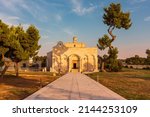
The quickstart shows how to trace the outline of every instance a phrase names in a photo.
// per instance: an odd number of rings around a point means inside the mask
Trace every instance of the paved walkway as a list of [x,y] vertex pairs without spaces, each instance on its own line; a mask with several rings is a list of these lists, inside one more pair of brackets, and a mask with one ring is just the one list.
[[26,100],[104,100],[123,100],[124,98],[112,91],[104,86],[93,80],[87,76],[83,74],[79,73],[69,73],[65,75],[53,82],[36,92],[25,99]]

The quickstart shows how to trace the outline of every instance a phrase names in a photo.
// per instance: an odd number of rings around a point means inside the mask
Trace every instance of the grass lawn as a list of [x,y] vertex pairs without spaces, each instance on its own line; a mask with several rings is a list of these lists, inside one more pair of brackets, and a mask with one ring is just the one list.
[[0,100],[18,100],[23,99],[33,93],[49,83],[52,82],[58,78],[60,76],[53,76],[52,73],[48,72],[20,72],[18,79],[13,72],[7,72],[3,79],[0,79]]
[[105,86],[109,88],[115,92],[119,94],[127,99],[140,100],[150,100],[150,70],[145,70],[127,69],[123,69],[123,71],[121,72],[109,72],[103,73],[101,72],[88,74],[91,78],[99,82]]

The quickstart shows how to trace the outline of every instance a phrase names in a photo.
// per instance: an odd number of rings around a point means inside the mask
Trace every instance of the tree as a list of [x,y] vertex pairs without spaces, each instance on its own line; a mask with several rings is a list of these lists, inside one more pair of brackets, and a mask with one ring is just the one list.
[[27,35],[27,39],[22,42],[23,47],[29,52],[29,57],[33,57],[37,55],[38,54],[38,50],[39,50],[41,46],[37,44],[39,43],[38,42],[40,38],[39,32],[37,28],[33,25],[29,26],[29,27],[26,32]]
[[112,33],[115,28],[119,29],[123,28],[127,30],[128,29],[131,27],[132,23],[131,24],[130,14],[129,12],[125,13],[123,12],[121,8],[121,4],[119,4],[111,3],[109,7],[104,8],[104,12],[105,12],[103,16],[103,20],[104,24],[106,24],[109,28],[108,27],[108,32],[112,38],[111,41],[111,42],[115,40],[116,38],[116,36]]
[[150,50],[148,49],[146,50],[147,58],[150,58]]
[[131,65],[144,65],[145,63],[145,61],[146,59],[139,56],[140,55],[136,55],[133,57],[128,58],[124,61],[128,64]]
[[117,59],[118,55],[117,56],[118,52],[118,50],[115,46],[115,48],[109,49],[108,52],[109,58],[106,62],[106,69],[108,69],[108,71],[112,71],[117,72],[121,70],[122,69],[122,65],[121,61],[120,61]]
[[15,67],[16,75],[17,77],[19,74],[18,70],[19,70],[18,64],[23,60],[26,60],[30,58],[28,57],[32,57],[36,55],[37,54],[40,47],[40,45],[38,45],[38,40],[39,42],[40,37],[38,29],[36,29],[36,27],[32,25],[31,24],[27,30],[28,31],[24,31],[22,26],[20,25],[15,27],[13,26],[9,28],[8,25],[7,25],[0,20],[0,55],[1,61],[0,59],[0,64],[3,65],[3,61],[5,66],[5,67],[1,74],[2,77],[9,66],[5,63],[10,63],[5,61],[5,57],[9,58],[11,60],[15,63]]
[[[131,24],[130,14],[129,12],[125,13],[123,12],[121,8],[121,4],[119,4],[111,3],[108,7],[104,8],[103,22],[108,26],[108,30],[107,30],[109,34],[111,37],[111,38],[107,35],[106,34],[101,38],[98,40],[98,44],[97,45],[100,50],[105,50],[103,49],[109,48],[109,51],[113,51],[114,47],[113,48],[112,43],[116,38],[117,37],[113,34],[113,30],[117,28],[118,29],[119,29],[123,28],[127,30],[128,29],[131,27],[132,23]],[[101,71],[105,71],[104,69],[104,65],[102,65],[101,70]],[[110,55],[106,58],[109,59],[111,56]]]
[[150,65],[150,50],[148,48],[146,51],[147,57],[145,63],[148,65]]
[[[111,44],[111,41],[108,35],[105,34],[103,37],[98,40],[98,42],[97,46],[101,51],[107,49],[105,48],[110,48]],[[103,72],[105,72],[105,71],[104,67],[106,62],[109,58],[109,56],[105,55],[103,56],[98,56],[100,60],[101,64],[100,66],[100,70]]]
[[[36,30],[36,27],[32,25],[30,25],[26,32],[23,30],[23,26],[22,28],[21,25],[17,27],[16,26],[15,31],[12,30],[12,37],[11,35],[12,39],[11,40],[15,39],[14,40],[14,43],[12,49],[13,47],[11,54],[12,52],[11,59],[15,62],[15,66],[16,76],[20,75],[19,74],[18,70],[19,70],[18,66],[19,62],[23,61],[21,60],[26,60],[30,58],[28,57],[32,57],[36,55],[37,54],[40,47],[38,44],[38,42],[40,38],[39,32],[37,28]],[[14,31],[16,33],[13,33]]]
[[33,57],[33,60],[34,62],[41,61],[41,65],[42,67],[46,67],[46,64],[47,56],[37,56]]
[[14,65],[16,73],[17,78],[19,75],[19,62],[23,61],[21,60],[25,60],[29,59],[29,53],[26,49],[26,48],[23,47],[23,43],[20,43],[24,40],[26,40],[26,33],[24,31],[22,26],[20,25],[16,27],[11,27],[10,30],[11,28],[10,33],[10,39],[11,43],[10,44],[12,45],[8,45],[11,47],[9,53],[10,56],[9,56],[11,60],[15,63]]
[[0,60],[1,66],[4,66],[4,68],[2,72],[1,71],[1,76],[2,78],[8,68],[10,63],[10,61],[6,61],[5,58],[6,51],[7,53],[9,50],[9,48],[7,44],[9,41],[9,37],[8,39],[9,35],[9,29],[7,24],[6,26],[6,24],[1,21],[3,20],[0,20]]

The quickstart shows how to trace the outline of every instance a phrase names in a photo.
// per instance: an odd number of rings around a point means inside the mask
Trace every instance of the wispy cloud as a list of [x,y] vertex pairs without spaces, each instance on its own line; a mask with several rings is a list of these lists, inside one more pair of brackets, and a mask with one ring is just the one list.
[[2,21],[8,24],[9,25],[17,25],[19,22],[20,18],[16,16],[10,16],[6,14],[2,13],[0,13],[0,19],[4,20]]
[[130,0],[130,3],[133,4],[146,2],[148,0]]
[[0,0],[0,3],[5,10],[12,14],[17,14],[15,15],[23,16],[23,12],[25,12],[29,14],[34,18],[37,20],[41,21],[42,22],[47,21],[48,18],[45,16],[45,11],[46,13],[45,9],[44,9],[40,6],[42,5],[34,1],[22,0]]
[[[0,18],[2,21],[10,26],[13,26],[11,25],[16,26],[20,24],[20,19],[21,21],[20,17],[15,16],[11,16],[3,13],[4,14],[0,13]],[[24,29],[26,30],[30,25],[31,24],[21,24]]]
[[144,21],[150,21],[150,16],[146,17],[145,16]]
[[84,7],[81,0],[71,0],[71,2],[73,6],[73,7],[72,11],[76,13],[76,14],[81,16],[92,12],[96,9],[96,5],[95,7],[94,5],[90,3],[89,6],[90,7]]
[[62,20],[62,16],[58,14],[57,15],[56,13],[55,18],[57,21],[61,21]]
[[64,32],[69,36],[74,36],[75,35],[73,31],[72,30],[68,28],[64,28],[63,31]]
[[2,6],[9,11],[13,12],[18,13],[20,12],[19,7],[20,9],[20,6],[24,4],[24,0],[0,0],[0,2],[1,6]]
[[137,3],[148,1],[146,0],[133,0],[135,2],[139,2]]

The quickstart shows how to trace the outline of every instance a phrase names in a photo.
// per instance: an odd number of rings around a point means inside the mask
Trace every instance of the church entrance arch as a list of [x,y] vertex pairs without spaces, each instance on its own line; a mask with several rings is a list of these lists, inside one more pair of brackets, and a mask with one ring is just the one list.
[[72,54],[74,55],[70,55],[69,58],[69,72],[79,72],[80,70],[80,57],[78,55]]

